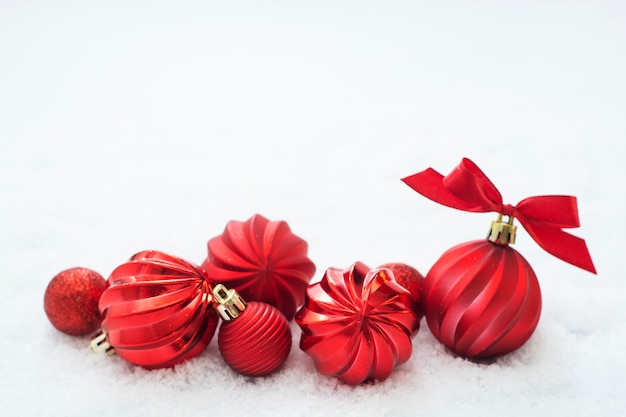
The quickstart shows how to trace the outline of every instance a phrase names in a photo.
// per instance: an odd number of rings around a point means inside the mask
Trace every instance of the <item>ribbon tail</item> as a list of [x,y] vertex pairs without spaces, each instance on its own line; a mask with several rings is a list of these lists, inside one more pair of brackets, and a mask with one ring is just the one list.
[[596,270],[586,244],[584,240],[568,233],[557,227],[552,226],[530,219],[518,217],[518,219],[537,244],[549,253],[562,260],[592,273],[597,274]]
[[480,204],[471,203],[460,198],[450,192],[443,182],[444,177],[439,173],[431,168],[429,168],[424,171],[408,176],[401,180],[413,189],[427,198],[445,206],[465,211],[474,212],[488,212],[493,210]]
[[527,220],[536,220],[555,227],[562,228],[575,228],[580,226],[576,197],[563,195],[544,195],[527,198],[519,202],[516,207],[516,213],[522,213]]

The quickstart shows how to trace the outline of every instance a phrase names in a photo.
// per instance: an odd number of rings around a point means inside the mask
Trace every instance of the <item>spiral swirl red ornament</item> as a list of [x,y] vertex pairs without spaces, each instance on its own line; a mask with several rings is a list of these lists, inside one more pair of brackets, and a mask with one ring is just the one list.
[[395,367],[407,361],[412,353],[412,338],[419,330],[419,319],[411,309],[411,294],[394,280],[393,273],[388,269],[370,269],[358,261],[347,270],[329,268],[320,282],[308,287],[304,305],[296,315],[296,321],[302,330],[300,348],[314,359],[316,367],[321,374],[334,376],[346,383],[355,385],[368,380],[384,380],[390,375]]
[[212,307],[212,289],[203,271],[191,263],[158,251],[144,251],[135,255],[127,262],[116,268],[108,279],[108,287],[101,296],[99,305],[103,318],[101,326],[108,342],[119,356],[132,363],[149,369],[169,367],[198,355],[209,343],[215,331],[218,321],[217,315]]
[[509,353],[521,346],[530,338],[538,323],[541,310],[541,296],[539,284],[532,268],[522,255],[511,247],[484,240],[477,240],[455,246],[443,254],[427,274],[420,290],[427,323],[433,335],[453,352],[465,357],[475,359],[488,358]]
[[257,213],[245,222],[233,221],[228,222],[223,234],[208,241],[208,256],[202,264],[213,284],[222,283],[227,287],[236,290],[246,301],[258,301],[270,304],[278,308],[290,321],[304,299],[304,292],[315,272],[315,266],[307,256],[308,245],[304,240],[292,233],[287,223],[283,221],[270,221]]
[[[505,204],[499,191],[477,165],[465,157],[461,162],[452,172],[445,176],[431,168],[402,179],[415,191],[436,202],[457,209],[472,212],[498,212],[498,219],[492,223],[487,239],[465,243],[448,250],[429,271],[420,290],[426,319],[433,334],[452,351],[469,358],[487,358],[508,353],[518,348],[528,340],[537,326],[541,310],[541,294],[535,273],[525,259],[508,245],[515,242],[516,228],[513,224],[515,218],[543,249],[560,259],[590,272],[597,273],[584,240],[563,230],[580,226],[575,196],[555,195],[534,196],[524,199],[516,205]],[[503,222],[503,216],[508,216],[508,222]]]

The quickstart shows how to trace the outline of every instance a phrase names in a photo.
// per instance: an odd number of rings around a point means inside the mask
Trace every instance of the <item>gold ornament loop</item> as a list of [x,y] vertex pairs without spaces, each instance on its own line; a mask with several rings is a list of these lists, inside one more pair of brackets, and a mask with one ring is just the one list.
[[223,320],[228,321],[238,317],[246,308],[246,303],[240,296],[235,289],[227,289],[223,284],[217,284],[213,290],[213,295],[216,302],[214,305],[216,312],[221,316]]

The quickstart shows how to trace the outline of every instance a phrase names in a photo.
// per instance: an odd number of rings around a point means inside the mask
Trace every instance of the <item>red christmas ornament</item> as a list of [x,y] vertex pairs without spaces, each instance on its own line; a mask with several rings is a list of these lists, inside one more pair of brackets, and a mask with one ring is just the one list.
[[220,327],[218,335],[218,344],[221,355],[227,364],[236,371],[247,376],[261,376],[271,373],[280,367],[288,357],[291,347],[291,333],[288,321],[278,309],[266,303],[256,302],[246,303],[233,288],[229,290],[219,283],[214,289],[213,293],[217,303],[215,307],[224,321]]
[[276,307],[290,320],[304,300],[304,292],[315,271],[315,266],[307,256],[307,242],[292,233],[287,223],[283,221],[271,221],[257,214],[245,222],[231,221],[227,224],[223,234],[208,241],[208,256],[202,265],[213,283],[221,283],[235,290],[248,301],[258,301],[270,304]]
[[538,323],[541,310],[541,294],[536,275],[526,260],[513,248],[486,240],[476,240],[456,246],[442,255],[429,272],[422,288],[427,321],[433,335],[451,350],[467,358],[487,358],[509,353],[522,345],[530,338]]
[[61,272],[54,277],[47,286],[44,297],[44,310],[51,324],[60,331],[72,335],[80,336],[94,333],[99,328],[101,319],[98,307],[98,302],[106,286],[106,282],[102,276],[96,272],[86,268],[75,267]]
[[379,268],[386,268],[392,271],[397,282],[405,288],[411,293],[412,299],[411,308],[420,320],[424,316],[420,298],[420,290],[424,278],[416,269],[409,265],[403,263],[399,263],[389,263],[379,266]]
[[[562,228],[579,227],[575,196],[537,196],[522,200],[517,206],[505,205],[498,190],[478,167],[471,160],[463,159],[457,168],[445,177],[430,168],[402,180],[417,192],[443,205],[470,212],[499,212],[498,220],[492,223],[488,238],[459,245],[445,252],[427,274],[421,286],[421,299],[428,325],[433,335],[452,351],[467,358],[487,358],[508,353],[523,345],[530,337],[537,326],[541,309],[541,294],[535,274],[526,260],[508,244],[514,242],[516,228],[512,222],[516,218],[542,248],[562,260],[594,273],[595,269],[584,240],[564,232]],[[502,215],[508,216],[508,222],[502,222]]]
[[216,329],[218,318],[212,306],[212,289],[203,271],[196,266],[181,259],[156,251],[143,251],[133,256],[130,261],[121,265],[114,270],[108,280],[109,287],[104,291],[99,304],[103,319],[102,324],[103,336],[93,340],[92,346],[103,345],[106,349],[108,343],[119,356],[131,363],[151,369],[169,367],[198,355],[209,343]]
[[419,330],[419,319],[410,308],[411,298],[409,291],[397,283],[389,269],[371,269],[358,261],[348,270],[329,268],[320,282],[309,286],[306,291],[305,304],[296,315],[296,322],[303,329],[299,347],[314,359],[316,367],[321,374],[335,376],[346,383],[355,385],[368,380],[385,380],[395,367],[407,361],[412,353],[411,339]]

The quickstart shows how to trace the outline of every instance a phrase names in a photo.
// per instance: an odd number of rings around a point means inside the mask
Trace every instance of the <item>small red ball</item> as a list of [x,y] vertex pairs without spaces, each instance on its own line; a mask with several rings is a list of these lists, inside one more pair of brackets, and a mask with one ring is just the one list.
[[76,267],[60,272],[49,283],[44,296],[44,310],[51,324],[60,331],[70,335],[80,336],[93,333],[100,327],[101,317],[98,306],[99,300],[106,286],[106,281],[101,275],[94,271],[84,268]]
[[218,336],[218,344],[221,355],[227,364],[236,371],[246,376],[263,376],[276,370],[285,362],[291,350],[292,338],[288,321],[277,308],[265,303],[253,301],[247,304],[246,309],[237,317],[221,325]]
[[415,268],[403,263],[389,263],[379,266],[379,268],[386,268],[392,271],[397,282],[410,292],[413,299],[411,304],[411,308],[416,315],[421,319],[424,315],[420,295],[420,288],[422,285],[424,278]]

